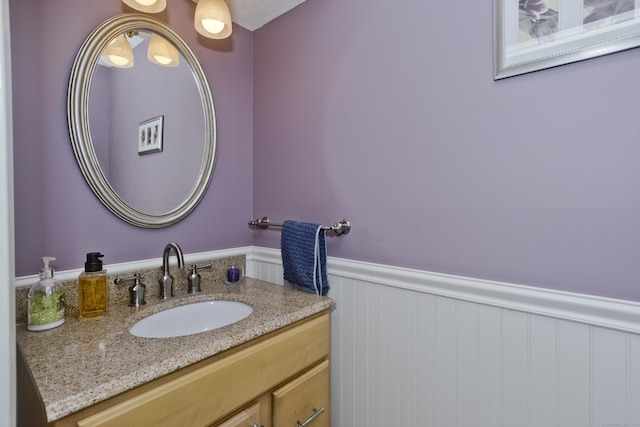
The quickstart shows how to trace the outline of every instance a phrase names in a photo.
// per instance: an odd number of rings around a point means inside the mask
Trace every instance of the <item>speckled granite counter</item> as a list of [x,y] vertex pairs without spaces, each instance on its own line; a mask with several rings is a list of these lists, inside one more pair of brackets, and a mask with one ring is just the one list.
[[[268,333],[335,306],[330,298],[309,294],[250,278],[243,278],[239,283],[231,285],[220,283],[202,283],[202,293],[194,295],[181,295],[171,300],[163,301],[147,295],[147,305],[139,308],[127,307],[127,301],[111,301],[107,316],[99,319],[79,321],[76,316],[68,315],[65,324],[57,328],[41,332],[28,332],[24,322],[17,324],[17,340],[44,404],[48,421],[54,421],[79,410]],[[157,339],[134,337],[127,329],[138,320],[160,310],[188,303],[214,299],[223,299],[245,302],[253,307],[253,313],[237,323],[211,331],[182,337]]]

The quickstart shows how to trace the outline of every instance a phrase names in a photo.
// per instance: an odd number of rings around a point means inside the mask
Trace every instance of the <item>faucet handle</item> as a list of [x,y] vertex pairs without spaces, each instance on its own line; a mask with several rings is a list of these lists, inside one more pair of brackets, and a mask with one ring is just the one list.
[[140,280],[143,276],[139,273],[134,273],[132,277],[120,278],[116,278],[114,281],[115,284],[120,284],[124,282],[131,281],[135,282],[129,287],[130,301],[129,306],[137,307],[146,304],[145,298],[145,294],[146,286]]
[[212,268],[212,264],[210,262],[209,264],[199,265],[194,264],[189,266],[188,285],[188,293],[196,293],[201,291],[200,284],[201,276],[197,270],[200,269],[207,269]]
[[196,265],[194,264],[189,266],[190,272],[190,273],[193,272],[197,273],[197,269],[208,269],[212,268],[212,263],[207,263],[209,264]]

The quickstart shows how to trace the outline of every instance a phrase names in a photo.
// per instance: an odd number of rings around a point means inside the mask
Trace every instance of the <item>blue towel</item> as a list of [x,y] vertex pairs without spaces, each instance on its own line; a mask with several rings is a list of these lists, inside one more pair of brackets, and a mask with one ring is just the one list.
[[329,290],[329,286],[326,274],[326,256],[325,233],[321,225],[317,224],[285,220],[282,225],[281,248],[284,273],[284,279],[292,286],[303,291],[320,295],[326,296]]

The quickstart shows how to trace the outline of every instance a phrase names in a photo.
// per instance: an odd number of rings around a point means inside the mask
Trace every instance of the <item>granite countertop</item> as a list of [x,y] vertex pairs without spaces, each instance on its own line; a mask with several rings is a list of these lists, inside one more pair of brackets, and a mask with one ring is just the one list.
[[[247,277],[232,285],[221,283],[202,283],[202,292],[195,295],[181,295],[167,301],[147,296],[147,305],[137,308],[128,306],[126,301],[110,302],[109,311],[103,318],[79,321],[76,315],[67,315],[65,325],[39,333],[27,331],[25,322],[17,323],[17,341],[42,399],[49,422],[57,420],[77,411],[231,348],[330,308],[336,304],[329,298],[306,293]],[[219,299],[236,300],[253,306],[253,312],[246,318],[236,323],[211,331],[187,336],[170,338],[142,338],[131,335],[127,329],[138,320],[158,311],[192,302]]]

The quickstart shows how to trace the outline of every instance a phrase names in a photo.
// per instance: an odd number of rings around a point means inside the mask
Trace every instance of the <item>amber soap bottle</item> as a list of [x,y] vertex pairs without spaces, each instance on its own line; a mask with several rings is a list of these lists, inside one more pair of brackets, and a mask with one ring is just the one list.
[[100,317],[106,313],[108,305],[107,278],[106,270],[102,269],[102,261],[100,260],[104,255],[98,252],[93,252],[86,255],[85,270],[80,274],[79,279],[78,302],[79,300],[79,315],[80,319],[84,319]]

